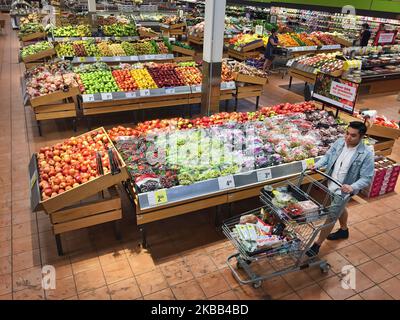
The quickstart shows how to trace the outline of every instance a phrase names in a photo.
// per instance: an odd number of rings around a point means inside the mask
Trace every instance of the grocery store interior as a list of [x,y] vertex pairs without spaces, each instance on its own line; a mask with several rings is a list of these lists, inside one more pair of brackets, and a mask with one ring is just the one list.
[[[400,300],[400,143],[400,2],[394,0],[338,1],[317,0],[265,1],[226,0],[102,1],[88,0],[28,1],[0,1],[0,300]],[[346,194],[333,192],[322,174],[307,170],[323,157],[335,141],[344,137],[351,121],[365,122],[368,130],[361,143],[374,152],[374,170],[368,185],[346,203]],[[339,228],[337,212],[347,205],[349,238],[323,241],[317,255],[307,255],[322,227],[334,224],[333,232]],[[359,159],[350,165],[354,170],[363,165]]]

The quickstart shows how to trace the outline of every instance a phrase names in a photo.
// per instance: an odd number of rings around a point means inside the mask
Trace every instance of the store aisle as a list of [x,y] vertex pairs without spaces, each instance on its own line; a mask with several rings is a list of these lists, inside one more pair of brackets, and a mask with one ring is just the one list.
[[[11,31],[8,17],[4,16],[7,22],[4,35],[0,35],[0,143],[0,299],[250,299],[400,299],[400,195],[392,194],[363,205],[352,203],[350,210],[350,239],[338,242],[326,242],[322,248],[321,253],[333,267],[327,275],[321,275],[319,269],[306,270],[267,281],[257,290],[249,286],[240,286],[232,276],[225,263],[226,258],[233,252],[233,248],[214,227],[214,209],[206,210],[151,224],[147,228],[150,251],[138,249],[140,238],[134,219],[134,215],[128,199],[124,196],[124,222],[122,227],[123,241],[114,240],[113,225],[107,224],[79,231],[63,234],[62,239],[67,255],[58,257],[48,217],[44,213],[32,214],[30,210],[27,168],[31,154],[41,147],[74,135],[70,123],[62,121],[49,121],[43,125],[44,136],[39,138],[30,108],[23,108],[19,82],[22,69],[17,60],[18,44],[15,32]],[[261,105],[270,105],[282,102],[299,102],[302,97],[281,87],[287,84],[288,80],[273,76],[261,100]],[[362,98],[363,105],[376,108],[382,113],[394,117],[393,111],[400,108],[398,101],[386,98]],[[340,273],[343,265],[353,264],[357,269],[356,290],[346,290],[341,287]],[[56,289],[44,291],[41,286],[41,268],[45,265],[53,265],[56,270]],[[253,199],[233,205],[233,213],[241,213],[255,206],[257,202]],[[123,122],[124,116],[118,115],[105,119],[100,119],[94,124],[111,126]],[[392,157],[400,162],[399,141]],[[260,271],[268,269],[268,264],[264,263],[257,267]],[[79,127],[79,132],[87,131],[82,123]],[[250,104],[243,103],[241,109],[250,108]]]

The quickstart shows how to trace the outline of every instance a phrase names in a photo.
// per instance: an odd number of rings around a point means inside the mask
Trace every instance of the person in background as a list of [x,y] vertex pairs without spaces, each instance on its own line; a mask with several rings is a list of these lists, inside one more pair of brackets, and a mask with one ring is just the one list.
[[385,31],[385,24],[384,23],[380,23],[379,27],[378,28],[377,32],[381,31]]
[[[346,194],[355,195],[361,190],[370,185],[374,174],[374,153],[372,148],[366,146],[362,141],[367,131],[367,126],[362,122],[358,121],[354,121],[349,124],[344,138],[338,139],[330,148],[327,152],[310,170],[315,170],[321,168],[326,168],[325,173],[342,184],[341,188],[336,184],[332,182],[328,182],[328,187],[330,191],[343,196]],[[306,253],[310,257],[318,255],[320,247],[325,239],[332,240],[346,239],[350,236],[347,223],[348,217],[348,212],[345,208],[339,215],[340,229],[335,232],[330,234],[334,226],[333,224],[321,230],[318,240],[312,246]],[[333,208],[340,205],[339,203],[332,203]]]
[[265,72],[269,72],[269,70],[272,64],[274,58],[273,53],[273,49],[277,46],[279,41],[278,38],[278,33],[276,29],[272,29],[271,31],[271,35],[269,36],[267,45],[264,53],[265,61],[263,67],[263,71]]
[[368,43],[371,37],[371,33],[370,28],[368,23],[364,23],[362,26],[362,30],[360,34],[360,45],[361,47],[365,47],[368,46]]

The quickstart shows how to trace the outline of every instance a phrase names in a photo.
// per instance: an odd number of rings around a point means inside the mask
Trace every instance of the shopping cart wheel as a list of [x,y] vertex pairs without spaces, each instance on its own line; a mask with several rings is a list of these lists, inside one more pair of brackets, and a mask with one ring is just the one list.
[[328,273],[331,267],[328,263],[323,263],[325,264],[321,264],[320,267],[321,273],[325,274]]
[[257,289],[261,287],[262,281],[258,281],[254,283],[253,284],[253,288]]

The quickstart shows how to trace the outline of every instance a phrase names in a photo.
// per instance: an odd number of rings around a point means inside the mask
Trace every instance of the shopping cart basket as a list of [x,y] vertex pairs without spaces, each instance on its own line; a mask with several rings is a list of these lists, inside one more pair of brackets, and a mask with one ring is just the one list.
[[[317,179],[312,175],[304,171],[297,177],[265,187],[261,190],[260,199],[264,203],[262,207],[231,218],[223,222],[222,230],[238,251],[227,258],[227,263],[235,278],[242,284],[252,284],[256,289],[260,286],[262,281],[276,276],[318,265],[323,273],[328,272],[330,267],[327,262],[316,257],[309,257],[305,254],[313,244],[315,239],[321,230],[335,224],[343,211],[351,195],[331,191],[326,182],[333,184],[339,188],[343,185],[331,177],[320,171],[316,170]],[[243,238],[250,235],[251,231],[245,235],[242,230],[248,216],[263,227],[267,226],[272,228],[272,236],[264,236],[274,240],[267,245],[259,246],[256,240]],[[302,204],[307,204],[307,210],[293,210],[293,203]],[[279,194],[285,195],[291,200],[282,204]],[[267,216],[270,224],[263,224]],[[236,267],[230,262],[236,258]]]

